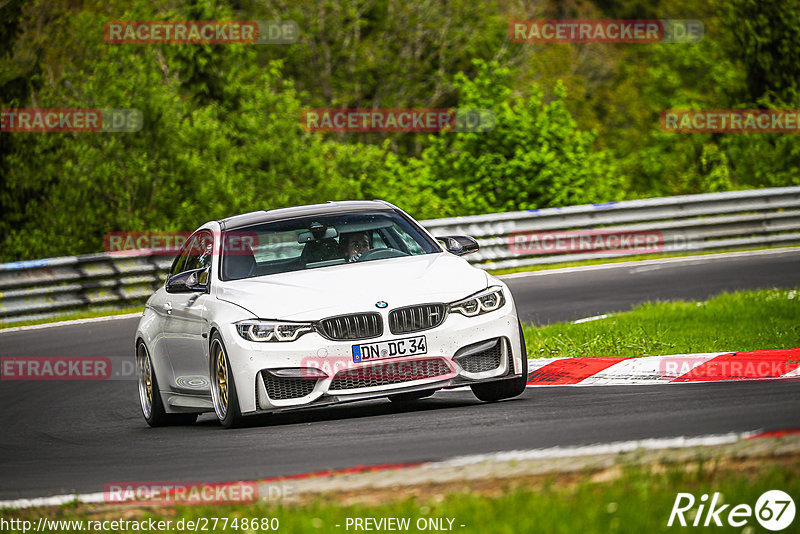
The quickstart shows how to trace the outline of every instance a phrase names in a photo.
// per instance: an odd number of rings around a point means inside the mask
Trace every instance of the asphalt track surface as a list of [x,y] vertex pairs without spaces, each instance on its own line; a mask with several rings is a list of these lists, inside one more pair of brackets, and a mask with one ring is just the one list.
[[[195,426],[149,429],[141,417],[134,380],[100,381],[0,381],[0,499],[30,498],[76,492],[98,492],[108,483],[126,481],[204,481],[252,479],[364,465],[439,460],[457,455],[521,449],[579,445],[637,439],[800,428],[800,381],[717,383],[670,385],[530,388],[519,398],[493,404],[482,404],[467,391],[440,392],[431,398],[404,407],[381,400],[276,415],[257,419],[247,428],[225,431],[207,414]],[[724,291],[773,287],[800,287],[800,250],[789,252],[579,270],[507,278],[524,320],[541,324],[624,310],[646,300],[703,299]],[[132,341],[137,318],[24,331],[0,333],[0,356],[103,356],[132,359]]]

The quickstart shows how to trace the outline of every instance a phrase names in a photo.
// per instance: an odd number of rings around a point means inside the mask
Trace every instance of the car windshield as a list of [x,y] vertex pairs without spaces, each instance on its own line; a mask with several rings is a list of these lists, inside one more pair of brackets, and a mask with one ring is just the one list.
[[295,218],[260,224],[226,232],[223,237],[223,252],[220,275],[223,280],[234,280],[344,264],[441,252],[437,244],[399,213],[388,211],[330,214]]

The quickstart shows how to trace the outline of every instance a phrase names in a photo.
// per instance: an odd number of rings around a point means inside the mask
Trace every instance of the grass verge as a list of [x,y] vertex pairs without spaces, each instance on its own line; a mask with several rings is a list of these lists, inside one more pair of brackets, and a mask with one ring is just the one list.
[[559,323],[538,328],[528,325],[524,329],[529,358],[545,357],[600,356],[638,356],[790,348],[800,348],[800,293],[797,289],[787,290],[773,289],[722,294],[704,302],[695,301],[659,302],[642,304],[627,312],[618,313],[603,319],[578,324]]
[[144,309],[144,305],[130,307],[69,312],[51,317],[45,318],[11,322],[4,322],[0,323],[0,330],[14,327],[35,325],[52,323],[71,320],[102,317],[127,314],[132,313],[141,313]]
[[[461,489],[454,491],[438,488],[416,497],[400,497],[376,504],[370,502],[342,505],[342,495],[329,494],[307,503],[292,505],[203,506],[144,509],[75,508],[10,510],[0,511],[0,518],[36,521],[42,514],[52,520],[81,521],[81,526],[61,524],[59,529],[39,532],[85,532],[89,522],[126,518],[170,520],[172,527],[161,531],[193,531],[188,522],[208,526],[214,518],[228,518],[226,530],[218,521],[216,532],[258,532],[266,529],[241,528],[242,520],[277,518],[279,531],[297,533],[354,532],[352,521],[356,518],[401,518],[409,521],[408,532],[430,531],[430,525],[437,524],[455,532],[472,533],[622,533],[667,532],[681,527],[666,527],[678,492],[692,493],[697,504],[683,516],[690,523],[695,519],[701,496],[719,492],[728,509],[720,516],[723,527],[713,527],[714,532],[742,532],[742,526],[735,528],[727,524],[727,514],[733,506],[743,503],[754,509],[760,494],[777,488],[793,496],[800,495],[800,455],[787,455],[753,459],[699,458],[693,462],[660,462],[644,465],[624,465],[614,472],[593,471],[528,478],[497,480],[492,485],[479,481],[465,482]],[[752,515],[748,518],[745,532],[764,531]],[[175,528],[182,519],[184,529]],[[8,529],[12,534],[23,530]]]

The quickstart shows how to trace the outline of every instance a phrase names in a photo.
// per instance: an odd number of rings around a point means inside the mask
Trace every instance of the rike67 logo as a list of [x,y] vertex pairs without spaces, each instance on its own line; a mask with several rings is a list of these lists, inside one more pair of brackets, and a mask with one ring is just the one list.
[[734,527],[744,527],[754,517],[763,528],[772,531],[781,531],[792,525],[796,512],[794,500],[786,493],[780,490],[768,490],[757,499],[754,508],[747,504],[724,504],[722,494],[718,492],[714,493],[709,501],[709,494],[703,494],[698,501],[691,493],[678,493],[675,500],[668,520],[667,525],[703,527],[728,525]]

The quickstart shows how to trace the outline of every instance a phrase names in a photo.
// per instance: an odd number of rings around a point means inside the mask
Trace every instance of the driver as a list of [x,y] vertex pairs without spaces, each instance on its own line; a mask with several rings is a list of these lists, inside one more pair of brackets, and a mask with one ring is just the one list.
[[347,262],[353,262],[358,260],[363,253],[370,249],[370,242],[368,232],[353,232],[355,233],[345,234],[342,235],[341,245],[344,251],[344,256]]

